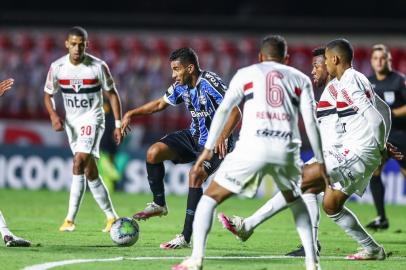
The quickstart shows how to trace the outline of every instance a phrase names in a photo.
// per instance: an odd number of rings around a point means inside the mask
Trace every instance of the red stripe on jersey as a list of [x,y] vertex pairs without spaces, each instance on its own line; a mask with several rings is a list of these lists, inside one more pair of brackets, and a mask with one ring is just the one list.
[[337,108],[345,108],[351,106],[345,102],[343,102],[337,101]]
[[319,101],[317,105],[317,108],[325,108],[333,106],[332,104],[331,104],[327,101]]
[[297,87],[295,87],[294,92],[295,90],[295,94],[299,97],[300,96],[302,92],[301,88]]
[[252,88],[253,88],[253,82],[249,82],[249,83],[244,84],[243,89],[243,91],[246,91]]
[[96,84],[98,83],[98,79],[71,79],[73,80],[67,79],[61,79],[60,81],[59,79],[59,84],[62,85],[71,85],[71,81],[82,81],[82,84],[85,85],[91,85]]

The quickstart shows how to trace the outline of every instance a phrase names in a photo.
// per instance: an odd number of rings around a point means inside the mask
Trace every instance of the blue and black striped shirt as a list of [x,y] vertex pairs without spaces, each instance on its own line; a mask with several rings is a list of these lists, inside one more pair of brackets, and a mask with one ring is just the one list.
[[202,71],[202,72],[198,79],[196,86],[192,88],[187,85],[174,84],[169,87],[164,96],[164,99],[170,104],[174,106],[184,102],[192,117],[192,122],[190,128],[190,130],[195,140],[199,145],[204,146],[208,136],[208,134],[212,120],[217,109],[224,97],[227,87],[218,75],[209,71]]

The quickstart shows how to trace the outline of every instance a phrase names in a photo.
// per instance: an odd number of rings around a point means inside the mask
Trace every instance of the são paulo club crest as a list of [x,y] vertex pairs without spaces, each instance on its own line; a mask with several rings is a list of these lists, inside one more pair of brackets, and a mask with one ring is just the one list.
[[81,88],[83,85],[83,80],[79,79],[71,79],[70,82],[70,84],[75,92],[79,92]]

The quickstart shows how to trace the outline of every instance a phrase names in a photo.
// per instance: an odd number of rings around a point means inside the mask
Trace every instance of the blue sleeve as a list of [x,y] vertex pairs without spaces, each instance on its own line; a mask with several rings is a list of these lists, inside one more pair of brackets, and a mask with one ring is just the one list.
[[182,94],[184,90],[180,85],[171,85],[167,90],[164,96],[165,101],[169,104],[173,106],[175,106],[183,102]]

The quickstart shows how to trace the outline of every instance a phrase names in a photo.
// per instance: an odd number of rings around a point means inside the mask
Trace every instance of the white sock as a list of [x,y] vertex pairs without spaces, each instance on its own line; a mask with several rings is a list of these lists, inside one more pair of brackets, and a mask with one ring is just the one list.
[[303,200],[307,206],[310,217],[313,230],[313,239],[315,243],[317,242],[318,238],[318,231],[320,220],[320,211],[318,203],[318,199],[316,195],[311,193],[307,193],[302,195]]
[[76,217],[78,211],[82,200],[84,196],[86,188],[85,177],[82,173],[81,175],[73,175],[72,180],[70,192],[69,203],[68,213],[66,217],[67,220],[74,221]]
[[91,192],[94,198],[99,206],[104,212],[106,216],[108,219],[113,218],[118,218],[118,216],[114,209],[113,205],[111,201],[109,193],[103,182],[101,178],[101,176],[99,176],[99,178],[95,180],[91,181],[87,181]]
[[5,220],[1,211],[0,212],[0,232],[2,236],[3,239],[4,237],[4,236],[8,235],[10,236],[14,236],[8,228]]
[[194,219],[193,226],[193,249],[191,257],[195,259],[202,259],[204,256],[206,244],[207,236],[210,230],[212,225],[213,215],[215,209],[218,203],[212,198],[206,195],[203,195],[200,200],[197,206]]
[[298,199],[289,205],[290,208],[293,214],[296,225],[297,230],[299,234],[301,241],[305,251],[306,257],[305,256],[306,265],[312,265],[317,263],[316,248],[314,240],[313,242],[313,237],[311,221],[308,210],[306,205],[300,196]]
[[334,215],[327,215],[338,225],[350,236],[356,241],[364,248],[368,250],[376,250],[379,246],[375,241],[366,231],[362,226],[357,218],[354,213],[344,206],[343,209],[338,213]]
[[249,230],[254,229],[262,223],[271,217],[283,210],[287,208],[288,204],[287,205],[286,201],[281,192],[278,192],[278,193],[268,201],[259,209],[252,215],[244,220],[244,226],[245,230]]

